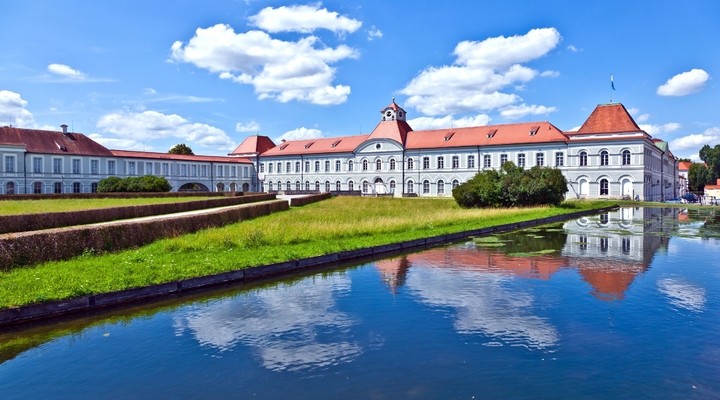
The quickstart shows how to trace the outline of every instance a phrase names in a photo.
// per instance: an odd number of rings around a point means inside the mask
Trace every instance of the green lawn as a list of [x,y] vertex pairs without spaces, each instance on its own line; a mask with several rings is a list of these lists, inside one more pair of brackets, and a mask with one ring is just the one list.
[[6,200],[0,201],[0,215],[8,215],[31,214],[72,211],[128,206],[159,204],[211,199],[216,199],[220,197],[150,197],[146,198],[110,198],[88,199],[52,199],[30,200]]
[[396,242],[569,213],[581,210],[612,206],[613,202],[571,202],[558,207],[541,207],[517,209],[462,209],[451,199],[401,199],[341,197],[247,221],[179,237],[161,240],[143,247],[118,253],[99,255],[87,254],[69,261],[47,263],[0,273],[0,308],[112,291],[172,281],[272,263]]

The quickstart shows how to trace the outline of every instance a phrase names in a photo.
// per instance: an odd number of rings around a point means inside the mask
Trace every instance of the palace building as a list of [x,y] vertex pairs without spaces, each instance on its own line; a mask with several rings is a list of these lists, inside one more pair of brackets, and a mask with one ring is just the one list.
[[276,144],[267,136],[250,136],[230,154],[252,160],[257,172],[253,186],[261,191],[280,192],[316,191],[323,192],[359,192],[365,195],[451,196],[453,188],[486,169],[497,169],[509,160],[522,167],[545,166],[559,168],[568,180],[567,198],[627,198],[650,201],[659,201],[677,197],[679,189],[678,164],[665,142],[654,138],[640,129],[623,105],[617,103],[598,105],[578,131],[563,131],[547,121],[416,131],[406,122],[406,111],[394,102],[381,110],[381,120],[372,132],[365,135],[286,141]]
[[98,181],[109,176],[157,175],[167,178],[175,191],[192,190],[219,191],[256,191],[294,193],[323,192],[377,196],[451,196],[453,188],[483,170],[500,168],[503,163],[510,161],[521,167],[548,166],[560,169],[568,181],[567,198],[628,198],[649,201],[659,201],[677,197],[682,188],[679,180],[678,163],[665,142],[654,138],[639,128],[622,104],[615,103],[598,105],[578,131],[563,131],[547,121],[416,131],[407,123],[405,109],[393,102],[381,111],[381,120],[371,133],[352,136],[273,142],[268,136],[248,136],[229,156],[201,156],[117,150],[110,150],[82,134],[67,131],[67,125],[59,132],[0,126],[0,194],[17,194],[88,193],[96,191]]

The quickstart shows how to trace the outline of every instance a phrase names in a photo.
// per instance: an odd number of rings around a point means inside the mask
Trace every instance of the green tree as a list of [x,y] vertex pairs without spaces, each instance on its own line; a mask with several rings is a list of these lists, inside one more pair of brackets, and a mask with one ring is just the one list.
[[170,154],[193,155],[194,155],[192,149],[183,143],[181,143],[172,147],[168,152]]
[[705,164],[707,168],[707,172],[706,179],[705,183],[715,183],[716,179],[720,176],[720,145],[716,145],[712,148],[708,145],[704,145],[700,150],[699,155],[701,159]]
[[704,190],[704,186],[709,182],[708,179],[709,171],[705,165],[698,163],[693,163],[690,167],[688,173],[688,184],[691,191],[696,192],[701,192]]
[[168,192],[173,188],[164,177],[159,177],[151,175],[146,175],[144,176],[123,178],[115,177],[108,177],[98,182],[98,192]]

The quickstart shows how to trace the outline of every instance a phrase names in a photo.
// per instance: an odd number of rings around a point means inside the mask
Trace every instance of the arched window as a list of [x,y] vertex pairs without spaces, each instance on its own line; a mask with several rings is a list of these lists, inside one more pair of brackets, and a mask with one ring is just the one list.
[[273,191],[274,188],[273,183],[271,180],[269,183],[268,181],[268,189],[269,191]]
[[406,188],[406,192],[409,193],[414,193],[414,181],[412,180],[408,180],[407,183]]
[[33,193],[36,194],[42,194],[42,182],[37,181],[39,182],[33,182]]
[[414,167],[414,160],[412,158],[408,158],[407,161],[407,168],[408,170],[412,170]]
[[286,181],[286,191],[290,191],[292,190],[291,187],[291,183],[290,181]]
[[430,184],[429,180],[424,180],[423,183],[423,194],[429,194],[430,192]]
[[311,182],[307,181],[305,183],[305,190],[308,191],[310,190],[310,183]]
[[5,193],[8,194],[15,194],[15,183],[13,182],[7,182],[6,185],[6,189]]
[[314,187],[315,187],[315,191],[320,191],[320,182],[318,181],[316,181]]
[[377,159],[375,163],[376,163],[376,169],[377,171],[381,171],[382,169],[382,163],[381,159]]
[[348,171],[353,171],[354,167],[354,164],[352,160],[349,160],[348,163]]
[[582,166],[587,166],[587,152],[583,151],[579,153],[579,165]]
[[368,161],[366,160],[362,160],[362,169],[363,171],[367,171],[368,169]]
[[326,181],[325,184],[325,192],[330,192],[331,190],[331,185],[330,181]]
[[622,165],[630,165],[631,163],[631,152],[628,150],[623,150],[622,155]]
[[[237,190],[237,184],[233,182],[233,183],[230,184],[230,192],[236,192]],[[281,190],[281,182],[278,182],[278,190]]]
[[389,185],[389,191],[390,193],[394,193],[396,189],[396,181],[394,180],[390,180]]
[[98,183],[97,182],[93,182],[92,184],[91,182],[91,193],[97,193],[98,185]]
[[389,160],[389,169],[391,170],[395,170],[396,168],[396,162],[394,158],[393,158]]
[[600,152],[600,165],[603,166],[607,166],[609,162],[609,155],[608,151],[604,150]]
[[456,179],[452,181],[452,189],[454,189],[459,186],[459,181]]
[[601,179],[600,182],[600,194],[601,196],[610,194],[609,193],[609,183],[607,179]]
[[362,181],[362,192],[364,193],[368,193],[369,186],[368,181],[364,181],[366,180]]
[[300,191],[301,189],[301,183],[300,181],[296,181],[295,185],[295,189],[296,191]]
[[444,194],[445,192],[445,182],[442,180],[438,180],[437,185],[437,194],[440,195]]
[[62,183],[60,182],[54,182],[53,185],[53,192],[56,194],[61,194],[62,192]]
[[75,182],[72,184],[73,192],[74,193],[81,193],[81,186],[80,182]]
[[351,179],[348,183],[348,190],[350,191],[354,191],[354,183]]
[[[216,186],[217,193],[218,192],[223,192],[224,190],[224,184],[222,183],[218,183]],[[74,192],[74,189],[73,190]]]
[[343,190],[341,188],[341,183],[340,181],[336,181],[335,186],[335,190],[339,192],[339,191]]

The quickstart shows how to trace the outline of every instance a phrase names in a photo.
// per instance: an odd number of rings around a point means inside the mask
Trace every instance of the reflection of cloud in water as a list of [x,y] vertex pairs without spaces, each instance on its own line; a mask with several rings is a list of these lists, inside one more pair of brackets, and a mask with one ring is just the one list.
[[532,296],[517,289],[507,290],[502,285],[508,278],[495,274],[483,274],[476,271],[463,271],[450,269],[428,268],[413,268],[408,278],[406,285],[426,303],[440,307],[451,307],[456,309],[455,327],[458,332],[468,334],[480,332],[489,337],[511,345],[520,345],[533,349],[545,349],[556,345],[558,341],[558,334],[555,328],[545,319],[531,314],[533,301]]
[[659,291],[668,298],[668,301],[674,306],[696,312],[702,311],[705,307],[706,301],[706,294],[704,289],[681,281],[675,278],[665,278],[659,280],[657,283]]
[[282,285],[250,292],[216,302],[195,307],[175,318],[176,335],[181,335],[187,330],[204,346],[209,346],[222,351],[230,350],[239,342],[256,349],[264,367],[273,370],[296,370],[319,367],[350,361],[363,351],[358,344],[342,336],[349,336],[349,328],[356,323],[348,315],[334,310],[335,306],[334,293],[350,291],[350,281],[346,276],[333,275],[326,277],[310,277],[291,286]]

